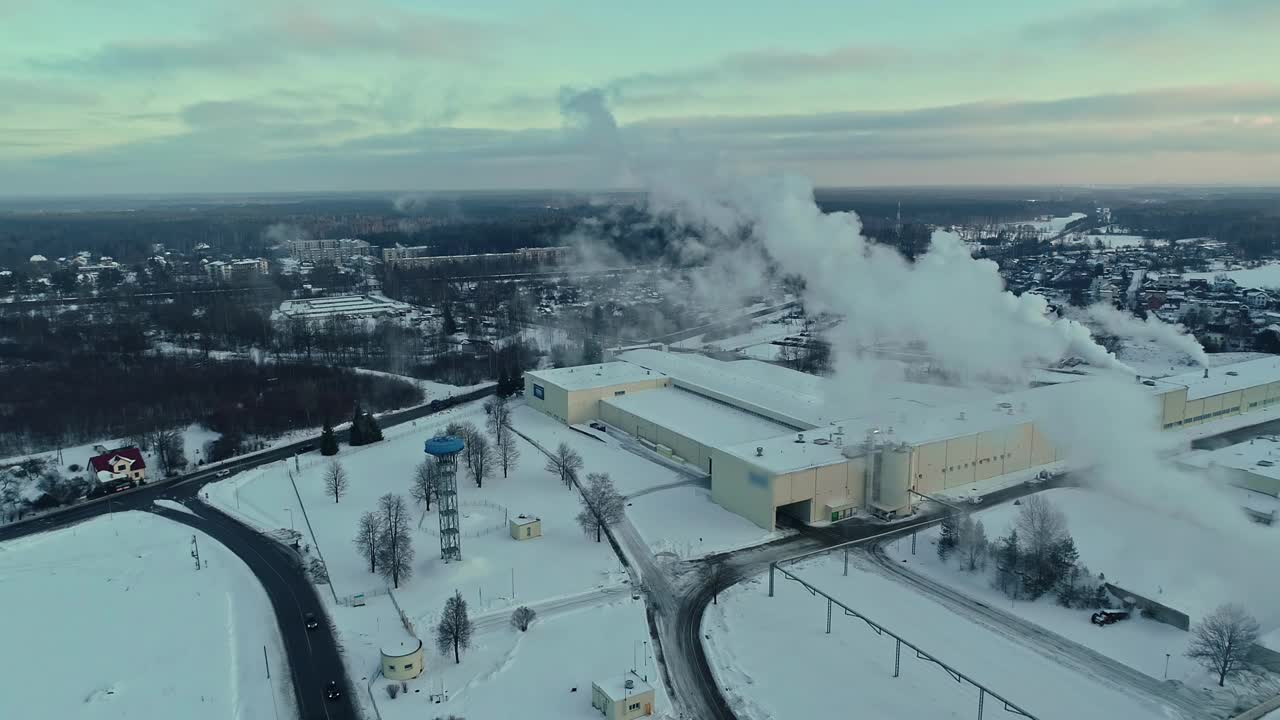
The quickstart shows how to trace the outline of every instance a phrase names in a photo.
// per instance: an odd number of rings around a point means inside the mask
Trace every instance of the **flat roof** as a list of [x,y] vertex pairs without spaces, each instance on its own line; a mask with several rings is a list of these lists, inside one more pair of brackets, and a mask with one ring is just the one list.
[[[721,397],[744,409],[762,414],[777,422],[802,430],[824,426],[849,415],[851,408],[838,406],[833,399],[840,396],[831,379],[789,369],[758,360],[740,360],[722,361],[692,353],[675,353],[649,349],[639,349],[620,353],[619,359],[656,370],[672,378],[675,385],[697,392]],[[869,404],[881,405],[890,400],[926,407],[940,407],[990,396],[988,391],[894,380],[876,383],[876,395],[866,398]]]
[[1187,400],[1194,400],[1244,389],[1280,380],[1280,356],[1269,356],[1264,358],[1225,365],[1209,369],[1208,377],[1204,377],[1204,369],[1161,378],[1162,382],[1188,387]]
[[532,371],[527,371],[525,375],[571,391],[597,388],[664,377],[663,373],[626,362],[615,361],[590,365]]
[[[612,700],[617,701],[627,697],[653,691],[653,686],[632,672],[623,675],[613,676],[607,679],[596,679],[593,684],[608,695]],[[629,680],[633,682],[633,687],[628,689],[624,683]]]
[[602,403],[613,406],[705,445],[717,448],[757,439],[762,439],[793,432],[792,428],[680,388],[664,388],[603,399]]
[[[1248,441],[1213,450],[1194,450],[1176,457],[1177,462],[1188,466],[1206,469],[1215,466],[1243,470],[1264,477],[1280,480],[1280,436],[1263,436]],[[1271,463],[1259,466],[1259,462]]]

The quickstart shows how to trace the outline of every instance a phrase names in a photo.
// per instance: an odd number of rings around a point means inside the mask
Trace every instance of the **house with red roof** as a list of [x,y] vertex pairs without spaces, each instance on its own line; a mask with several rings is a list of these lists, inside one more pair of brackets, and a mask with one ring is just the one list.
[[136,447],[122,447],[117,449],[104,452],[90,458],[88,466],[95,480],[99,482],[107,482],[119,480],[129,480],[139,484],[145,482],[145,473],[146,465],[141,451]]

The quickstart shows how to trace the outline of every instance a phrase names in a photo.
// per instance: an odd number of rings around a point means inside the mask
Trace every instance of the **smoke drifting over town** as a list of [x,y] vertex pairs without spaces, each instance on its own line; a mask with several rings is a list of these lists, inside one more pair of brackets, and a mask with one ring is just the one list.
[[1202,367],[1207,367],[1209,363],[1207,354],[1197,340],[1186,332],[1181,326],[1168,324],[1153,316],[1149,316],[1145,321],[1105,304],[1096,304],[1087,308],[1087,316],[1095,321],[1107,332],[1118,336],[1136,339],[1153,341],[1163,346],[1187,355],[1197,364]]

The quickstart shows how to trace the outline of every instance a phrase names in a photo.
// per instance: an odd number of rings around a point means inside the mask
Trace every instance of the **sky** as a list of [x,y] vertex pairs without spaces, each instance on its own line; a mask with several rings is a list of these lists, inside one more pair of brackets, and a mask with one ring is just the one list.
[[550,188],[595,189],[625,181],[602,175],[589,143],[566,127],[560,99],[595,88],[604,94],[631,152],[673,147],[717,155],[748,171],[800,173],[825,186],[1084,184],[1280,184],[1280,3],[1275,0],[969,0],[843,0],[791,0],[785,3],[651,0],[641,3],[487,0],[307,0],[115,0],[0,0],[0,196],[52,194]]

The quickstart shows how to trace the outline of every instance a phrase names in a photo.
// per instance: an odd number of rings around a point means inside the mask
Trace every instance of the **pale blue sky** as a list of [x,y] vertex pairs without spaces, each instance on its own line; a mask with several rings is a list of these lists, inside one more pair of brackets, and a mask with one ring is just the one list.
[[364,2],[255,0],[194,1],[0,0],[0,194],[129,192],[584,187],[599,179],[589,153],[564,133],[557,100],[563,89],[603,88],[630,147],[679,141],[718,153],[751,170],[803,172],[824,185],[1086,183],[1280,183],[1280,3],[1275,0],[969,0],[731,2],[658,0],[644,3],[368,0]]

